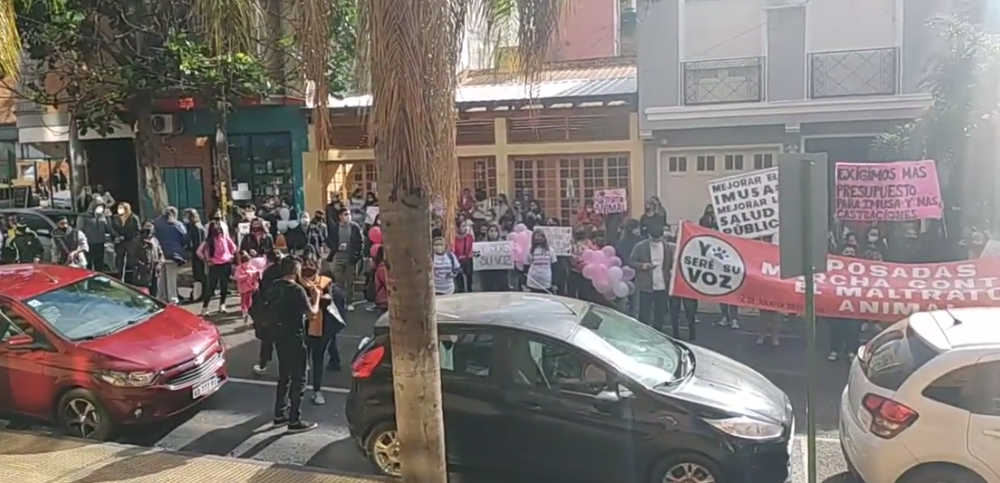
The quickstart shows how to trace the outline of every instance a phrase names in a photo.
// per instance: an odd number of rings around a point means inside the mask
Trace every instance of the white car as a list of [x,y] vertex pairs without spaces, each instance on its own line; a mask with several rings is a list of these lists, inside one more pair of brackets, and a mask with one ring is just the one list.
[[867,483],[1000,483],[1000,308],[971,308],[917,313],[893,325],[862,348],[851,366],[849,378],[840,404],[840,442],[851,472]]

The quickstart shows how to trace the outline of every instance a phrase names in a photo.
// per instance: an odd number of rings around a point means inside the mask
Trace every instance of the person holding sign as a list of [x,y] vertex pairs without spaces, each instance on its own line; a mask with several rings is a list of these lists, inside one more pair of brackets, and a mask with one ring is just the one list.
[[448,249],[443,236],[439,230],[435,230],[433,234],[432,249],[433,249],[432,260],[434,286],[436,295],[450,295],[455,293],[456,286],[455,281],[456,277],[460,274],[462,269],[459,261],[455,254]]
[[526,284],[529,291],[539,293],[549,293],[552,287],[553,275],[552,265],[557,262],[557,258],[554,252],[550,250],[545,234],[540,230],[536,230],[532,232],[530,252],[527,255],[525,263],[528,267]]
[[[509,270],[495,269],[491,270],[479,270],[481,289],[487,292],[501,292],[510,290],[509,275]],[[489,242],[499,242],[503,241],[499,225],[493,223],[488,226],[484,241]]]

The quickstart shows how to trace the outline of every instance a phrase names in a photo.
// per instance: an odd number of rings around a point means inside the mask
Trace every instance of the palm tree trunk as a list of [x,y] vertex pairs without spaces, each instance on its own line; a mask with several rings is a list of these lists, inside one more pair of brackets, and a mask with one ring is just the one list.
[[451,54],[454,29],[449,0],[414,0],[406,2],[367,1],[370,29],[370,66],[373,100],[370,118],[379,177],[380,214],[388,267],[390,329],[397,427],[401,448],[401,468],[404,483],[446,483],[445,448],[441,401],[440,367],[433,285],[430,230],[431,196],[436,168],[454,162],[454,62]]

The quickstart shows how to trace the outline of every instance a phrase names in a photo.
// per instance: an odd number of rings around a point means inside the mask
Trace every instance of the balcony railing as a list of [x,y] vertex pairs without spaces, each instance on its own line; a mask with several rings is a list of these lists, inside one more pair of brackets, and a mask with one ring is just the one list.
[[898,91],[899,49],[895,48],[814,53],[809,55],[810,89],[810,98],[826,98],[889,95],[895,95]]
[[683,62],[684,105],[690,105],[759,102],[763,100],[764,57],[759,57],[687,62]]

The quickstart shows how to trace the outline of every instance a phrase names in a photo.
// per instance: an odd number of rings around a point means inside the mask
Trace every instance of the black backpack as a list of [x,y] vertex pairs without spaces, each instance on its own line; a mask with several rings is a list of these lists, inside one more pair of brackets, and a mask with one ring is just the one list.
[[252,320],[256,338],[263,340],[267,340],[272,339],[277,319],[274,310],[276,306],[275,301],[268,297],[268,289],[272,284],[266,286],[261,284],[257,290],[252,294],[251,302],[251,306],[248,313]]

